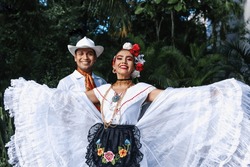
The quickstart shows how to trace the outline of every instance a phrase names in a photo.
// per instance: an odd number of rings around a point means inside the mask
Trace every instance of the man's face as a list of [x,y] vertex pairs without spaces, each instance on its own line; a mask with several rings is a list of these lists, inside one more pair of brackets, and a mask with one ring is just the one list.
[[89,48],[79,48],[75,53],[74,59],[78,67],[82,70],[86,72],[92,72],[92,67],[94,64],[97,58],[97,57],[93,49]]

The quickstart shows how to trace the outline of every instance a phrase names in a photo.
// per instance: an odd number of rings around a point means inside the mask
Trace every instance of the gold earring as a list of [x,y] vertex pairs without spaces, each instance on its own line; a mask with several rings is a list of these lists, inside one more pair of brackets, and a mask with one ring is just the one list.
[[115,74],[116,73],[116,69],[114,69],[111,71]]

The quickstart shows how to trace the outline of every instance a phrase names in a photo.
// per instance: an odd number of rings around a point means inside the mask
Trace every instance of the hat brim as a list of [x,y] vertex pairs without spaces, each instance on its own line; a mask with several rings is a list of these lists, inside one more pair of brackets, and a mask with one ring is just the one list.
[[70,53],[74,56],[75,56],[75,51],[80,48],[90,48],[94,50],[96,54],[97,57],[99,57],[102,53],[104,51],[104,47],[100,46],[96,46],[92,47],[88,46],[79,46],[79,47],[71,45],[68,45],[68,49]]

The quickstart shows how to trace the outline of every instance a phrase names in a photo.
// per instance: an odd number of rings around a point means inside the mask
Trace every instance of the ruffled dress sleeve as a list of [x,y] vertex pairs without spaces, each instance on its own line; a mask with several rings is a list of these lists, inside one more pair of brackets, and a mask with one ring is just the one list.
[[177,167],[219,167],[223,166],[238,167],[246,167],[250,165],[250,87],[234,79],[229,79],[206,86],[174,89],[175,88],[169,88],[162,92],[150,106],[144,115],[136,125],[140,129],[141,135],[142,148],[144,155],[143,166],[152,166],[156,167],[160,166]]
[[15,134],[11,137],[11,141],[6,146],[8,147],[9,163],[16,167],[20,166],[24,167],[45,166],[57,167],[80,166],[86,166],[85,161],[86,148],[88,143],[87,138],[88,131],[92,125],[101,121],[100,114],[93,104],[88,99],[84,93],[80,92],[65,91],[49,88],[45,85],[41,85],[33,81],[27,81],[22,78],[11,81],[11,86],[5,91],[4,98],[5,109],[9,111],[10,115],[14,118],[15,130]]

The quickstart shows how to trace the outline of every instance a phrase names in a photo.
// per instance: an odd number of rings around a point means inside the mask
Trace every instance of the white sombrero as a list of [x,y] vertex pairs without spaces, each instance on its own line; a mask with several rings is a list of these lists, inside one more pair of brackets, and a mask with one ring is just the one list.
[[73,56],[75,55],[75,51],[80,48],[89,48],[93,49],[96,53],[97,57],[99,57],[102,53],[104,49],[104,47],[102,46],[97,46],[99,45],[95,46],[95,45],[94,41],[93,41],[85,36],[85,37],[77,42],[76,46],[70,45],[68,45],[68,49]]

